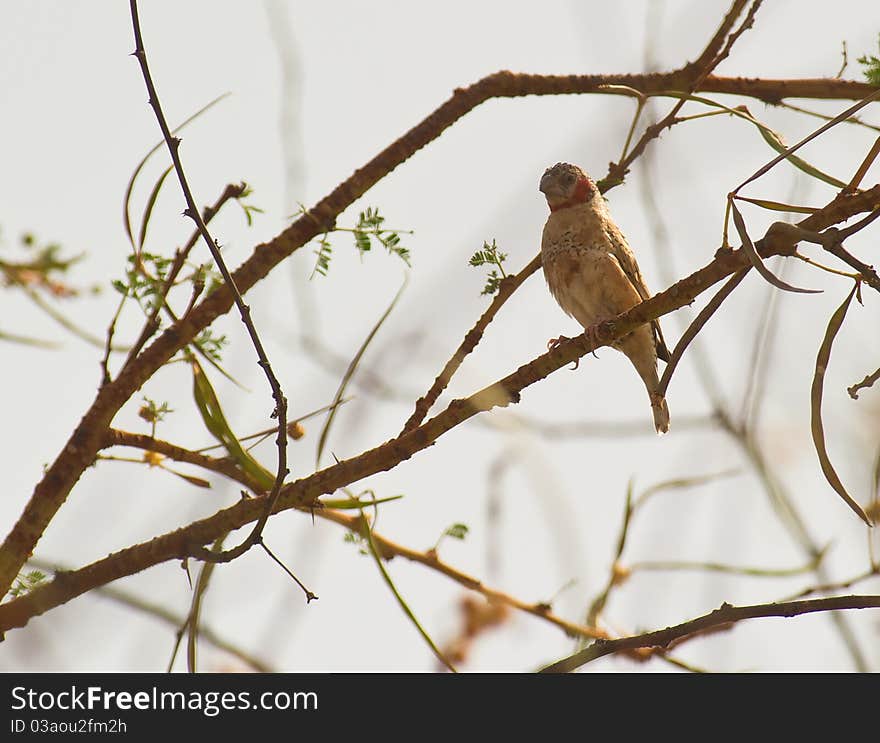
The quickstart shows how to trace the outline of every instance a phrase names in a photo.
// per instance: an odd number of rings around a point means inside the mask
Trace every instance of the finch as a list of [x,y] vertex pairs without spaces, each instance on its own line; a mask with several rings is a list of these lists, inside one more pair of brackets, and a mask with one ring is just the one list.
[[[541,249],[544,274],[550,291],[563,310],[586,329],[623,313],[651,296],[634,256],[624,236],[612,219],[602,196],[589,176],[578,167],[567,163],[558,163],[545,171],[540,181],[539,190],[544,193],[550,210],[543,232]],[[658,358],[668,362],[669,354],[658,322],[654,320],[611,344],[629,358],[647,388],[652,409],[655,428],[660,435],[669,430],[669,413],[666,401],[659,391]]]

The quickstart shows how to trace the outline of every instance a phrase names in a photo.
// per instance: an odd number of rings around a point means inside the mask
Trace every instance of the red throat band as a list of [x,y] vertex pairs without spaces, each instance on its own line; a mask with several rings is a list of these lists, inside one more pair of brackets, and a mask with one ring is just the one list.
[[587,178],[580,178],[577,183],[574,191],[572,195],[569,199],[549,208],[553,212],[587,202],[592,196],[594,191],[594,187]]

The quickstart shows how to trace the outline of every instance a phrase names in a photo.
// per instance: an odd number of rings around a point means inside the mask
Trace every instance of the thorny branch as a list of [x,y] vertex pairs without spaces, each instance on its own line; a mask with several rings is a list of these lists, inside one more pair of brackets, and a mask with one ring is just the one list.
[[[666,290],[613,319],[595,326],[591,330],[559,344],[555,349],[532,360],[505,377],[464,399],[455,400],[443,411],[417,428],[350,459],[345,460],[284,486],[273,512],[295,508],[310,510],[320,506],[318,497],[377,473],[391,469],[420,451],[432,445],[445,433],[478,413],[518,401],[522,390],[597,348],[607,345],[641,325],[690,303],[705,290],[722,279],[750,265],[744,250],[720,250],[711,262]],[[189,557],[223,533],[236,529],[259,518],[265,506],[265,497],[243,500],[206,518],[144,543],[126,548],[71,575],[63,575],[23,596],[0,606],[0,631],[26,624],[29,619],[95,587],[165,561]],[[820,231],[855,214],[871,211],[880,204],[879,185],[857,194],[840,194],[834,200],[799,223],[805,230]],[[791,255],[796,245],[771,227],[766,236],[754,244],[763,257],[776,254]]]
[[747,606],[734,606],[726,603],[711,613],[669,628],[639,635],[611,640],[597,640],[583,650],[543,668],[541,672],[556,673],[571,672],[585,664],[609,654],[641,648],[670,648],[674,645],[696,635],[719,630],[746,619],[773,617],[791,617],[809,613],[853,609],[880,608],[880,595],[854,595]]
[[[222,257],[219,245],[211,236],[193,197],[179,155],[180,139],[172,135],[162,110],[149,68],[141,31],[136,0],[130,0],[130,8],[136,46],[134,54],[140,65],[149,95],[149,103],[154,111],[173,162],[187,206],[185,213],[194,221],[218,268],[240,314],[258,358],[258,364],[266,375],[275,403],[273,415],[278,421],[278,433],[276,440],[278,455],[277,474],[271,491],[266,501],[265,509],[247,538],[235,548],[227,551],[217,552],[201,547],[194,555],[205,561],[216,562],[228,562],[243,554],[260,541],[260,536],[276,502],[287,474],[287,403],[279,382],[272,369],[261,340],[251,318],[250,309],[245,303],[237,286]],[[154,324],[156,320],[155,314],[150,319]]]
[[505,277],[501,282],[498,292],[488,307],[471,330],[466,334],[461,344],[437,377],[428,392],[416,402],[415,410],[405,424],[401,433],[412,431],[421,424],[433,405],[445,389],[467,355],[473,351],[479,343],[487,327],[500,309],[525,280],[537,271],[541,265],[541,259],[539,255],[517,274]]
[[[386,175],[479,105],[491,99],[539,95],[602,93],[605,85],[625,85],[646,94],[681,88],[683,72],[643,75],[540,76],[501,71],[488,76],[468,87],[457,89],[448,101],[359,169],[272,241],[257,246],[251,256],[232,275],[238,290],[245,293],[288,256],[333,225],[336,217]],[[228,287],[221,287],[196,305],[190,313],[165,330],[130,367],[100,391],[34,491],[21,516],[0,547],[0,591],[9,588],[21,566],[83,472],[93,462],[103,436],[116,412],[159,368],[217,318],[231,309],[233,299]],[[826,79],[780,80],[708,77],[700,87],[700,91],[739,94],[774,103],[792,97],[843,99],[859,99],[875,90],[864,83]]]

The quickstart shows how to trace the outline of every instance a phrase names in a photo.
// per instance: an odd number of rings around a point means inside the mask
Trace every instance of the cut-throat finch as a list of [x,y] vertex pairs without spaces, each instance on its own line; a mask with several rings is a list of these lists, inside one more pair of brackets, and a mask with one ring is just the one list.
[[[550,211],[542,236],[542,260],[544,274],[550,290],[562,309],[586,329],[623,313],[651,296],[634,256],[625,238],[611,217],[602,196],[589,176],[575,165],[558,163],[544,171],[539,188],[545,195]],[[647,388],[657,433],[666,433],[669,428],[669,413],[666,401],[659,391],[658,358],[668,362],[670,356],[656,319],[611,344],[629,358]]]

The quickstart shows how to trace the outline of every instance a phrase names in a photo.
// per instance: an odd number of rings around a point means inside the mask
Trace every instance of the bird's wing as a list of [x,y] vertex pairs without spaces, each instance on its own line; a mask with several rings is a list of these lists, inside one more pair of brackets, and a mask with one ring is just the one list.
[[612,254],[616,257],[624,273],[643,301],[649,299],[650,295],[633,253],[621,232],[612,222],[603,227],[606,236],[610,245]]
[[[640,297],[644,301],[650,298],[651,294],[641,273],[634,255],[625,238],[617,227],[612,222],[603,228],[611,248],[611,252],[617,259],[624,273]],[[658,321],[654,320],[651,324],[658,358],[667,363],[670,358],[670,353],[666,344]]]

